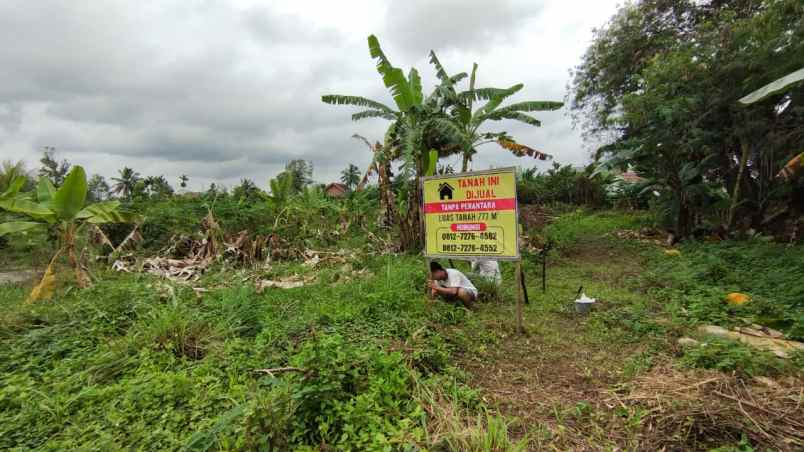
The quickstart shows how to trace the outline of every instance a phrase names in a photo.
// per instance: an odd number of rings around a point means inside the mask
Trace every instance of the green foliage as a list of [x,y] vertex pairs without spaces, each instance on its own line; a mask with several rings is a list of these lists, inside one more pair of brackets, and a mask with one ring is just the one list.
[[[766,2],[641,2],[624,4],[610,22],[596,32],[596,36],[575,73],[571,96],[577,120],[581,121],[590,135],[608,142],[596,155],[608,166],[624,170],[630,168],[649,181],[651,189],[662,193],[658,201],[667,219],[666,225],[680,236],[689,236],[698,228],[732,227],[735,216],[739,227],[761,229],[770,210],[795,206],[797,189],[774,176],[799,150],[804,113],[804,87],[793,84],[762,101],[744,107],[737,100],[763,85],[800,68],[804,33],[802,2],[794,0],[775,0]],[[742,176],[750,161],[752,177]]]
[[93,202],[103,201],[109,197],[110,193],[110,187],[103,176],[95,173],[89,180],[87,184],[88,188],[88,199]]
[[[198,299],[191,289],[142,275],[105,273],[94,287],[60,296],[53,304],[22,305],[23,291],[0,285],[0,412],[0,448],[47,449],[126,448],[144,444],[161,449],[204,449],[315,448],[324,445],[341,450],[370,450],[425,446],[428,415],[422,408],[420,372],[446,377],[450,371],[448,356],[453,349],[434,328],[466,318],[447,315],[456,309],[446,304],[425,307],[421,290],[422,282],[409,277],[420,272],[420,261],[413,257],[395,257],[392,272],[387,257],[362,260],[373,276],[346,283],[330,283],[340,269],[321,269],[316,282],[302,289],[270,290],[260,295],[220,268],[198,284],[214,287],[216,281],[237,281],[233,286],[222,285]],[[417,351],[411,355],[388,351],[389,344],[407,340]],[[275,265],[276,276],[299,271],[299,264]],[[255,373],[254,369],[285,367],[300,368],[275,374]],[[464,387],[450,378],[453,393],[467,398]]]
[[519,201],[523,203],[536,203],[544,205],[550,205],[558,203],[602,207],[607,203],[606,188],[607,178],[601,175],[591,175],[591,169],[577,170],[570,165],[561,165],[555,161],[553,167],[542,173],[537,173],[535,168],[528,169],[522,172],[517,183],[517,193]]
[[10,160],[4,160],[0,166],[0,193],[4,192],[10,188],[12,182],[21,177],[24,179],[24,185],[20,190],[27,191],[33,185],[33,181],[23,161],[14,162]]
[[543,234],[558,250],[567,250],[580,241],[592,239],[598,239],[609,233],[622,229],[636,229],[646,222],[646,216],[629,215],[617,212],[610,212],[588,213],[580,209],[565,214],[561,215],[554,221],[545,227]]
[[[659,259],[655,268],[645,276],[657,287],[652,290],[652,295],[670,304],[678,311],[684,310],[689,319],[696,322],[711,322],[726,326],[748,320],[781,330],[794,339],[804,339],[804,288],[801,284],[800,269],[804,267],[804,257],[798,248],[759,241],[750,242],[690,243],[681,247],[681,257]],[[751,301],[741,306],[732,306],[725,303],[725,295],[732,292],[746,293],[752,297]]]
[[288,161],[285,167],[285,170],[277,176],[277,178],[290,177],[292,185],[292,193],[298,193],[308,186],[312,183],[313,166],[312,162],[299,159]]
[[65,177],[70,170],[71,165],[65,159],[59,162],[54,158],[55,149],[51,147],[46,147],[43,156],[40,160],[41,166],[38,174],[41,177],[45,177],[51,180],[55,186],[60,186],[63,182]]
[[[29,193],[19,193],[23,181],[19,177],[11,188],[0,197],[0,208],[16,214],[24,215],[39,221],[27,223],[56,225],[64,233],[74,234],[74,229],[86,223],[101,224],[111,222],[125,222],[128,218],[117,210],[119,203],[114,201],[86,205],[87,191],[86,175],[82,167],[74,166],[63,182],[62,186],[55,190],[49,180],[44,177],[40,179],[36,194],[36,201],[31,200],[33,195]],[[20,222],[4,224],[3,233],[20,232]]]
[[263,193],[256,185],[253,181],[247,178],[242,178],[240,184],[234,187],[231,192],[231,196],[242,203],[247,202],[255,202],[259,200],[263,197]]
[[763,376],[776,376],[788,369],[789,365],[782,360],[769,353],[756,350],[738,342],[715,338],[711,338],[697,346],[686,349],[685,353],[681,360],[682,365],[694,367],[713,369],[725,372],[736,372],[746,377]]
[[139,196],[149,196],[153,198],[162,198],[171,196],[175,191],[164,176],[160,175],[161,176],[148,176],[142,180],[143,188],[135,190]]

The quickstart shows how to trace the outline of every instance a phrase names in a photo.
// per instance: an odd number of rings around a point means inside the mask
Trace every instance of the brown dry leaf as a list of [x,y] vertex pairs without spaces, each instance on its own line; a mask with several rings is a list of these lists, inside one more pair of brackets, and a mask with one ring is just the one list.
[[26,301],[26,303],[31,303],[43,299],[48,299],[52,297],[56,284],[56,278],[54,268],[57,259],[61,252],[60,249],[52,258],[40,282],[34,287]]
[[515,155],[519,157],[530,156],[542,160],[552,159],[551,155],[542,152],[525,145],[509,140],[501,139],[497,141],[500,146],[510,151]]

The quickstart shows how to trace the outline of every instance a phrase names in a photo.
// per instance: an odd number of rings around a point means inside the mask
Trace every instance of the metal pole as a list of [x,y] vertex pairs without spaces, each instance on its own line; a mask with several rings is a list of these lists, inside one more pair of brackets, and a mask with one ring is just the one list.
[[523,292],[524,296],[524,303],[528,305],[529,305],[529,297],[528,293],[524,274],[524,270],[520,270],[520,280],[521,288]]
[[[517,284],[517,293],[516,316],[516,328],[518,333],[523,333],[524,329],[523,328],[523,297],[522,284]],[[520,258],[516,265],[516,278],[521,281],[522,275],[522,264]]]

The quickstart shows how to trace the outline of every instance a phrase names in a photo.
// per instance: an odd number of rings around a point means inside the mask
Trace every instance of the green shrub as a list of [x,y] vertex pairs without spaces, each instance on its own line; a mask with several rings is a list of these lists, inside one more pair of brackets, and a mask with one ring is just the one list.
[[[799,248],[757,241],[706,243],[692,241],[680,246],[681,256],[673,257],[662,256],[654,259],[650,271],[644,275],[648,284],[655,287],[650,293],[669,305],[694,322],[712,322],[727,326],[740,322],[745,319],[784,331],[791,339],[804,339],[804,287],[801,283],[801,270],[804,266],[804,255]],[[751,301],[741,306],[732,306],[724,302],[726,295],[732,291],[751,295]]]
[[329,444],[337,449],[364,450],[422,440],[423,433],[418,426],[423,415],[422,408],[411,398],[413,380],[399,353],[386,353],[374,347],[356,345],[345,342],[341,336],[333,334],[314,339],[304,344],[298,354],[290,359],[291,364],[303,370],[293,374],[289,380],[291,396],[294,400],[294,438],[302,438],[305,444]]

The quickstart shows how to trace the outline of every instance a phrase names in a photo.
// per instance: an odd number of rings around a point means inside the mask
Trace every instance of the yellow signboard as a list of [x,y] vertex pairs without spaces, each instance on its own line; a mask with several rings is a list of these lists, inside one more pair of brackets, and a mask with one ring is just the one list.
[[442,257],[465,258],[476,257],[497,260],[519,260],[517,224],[518,216],[515,171],[514,167],[492,170],[423,178],[423,206],[425,230],[425,257]]

